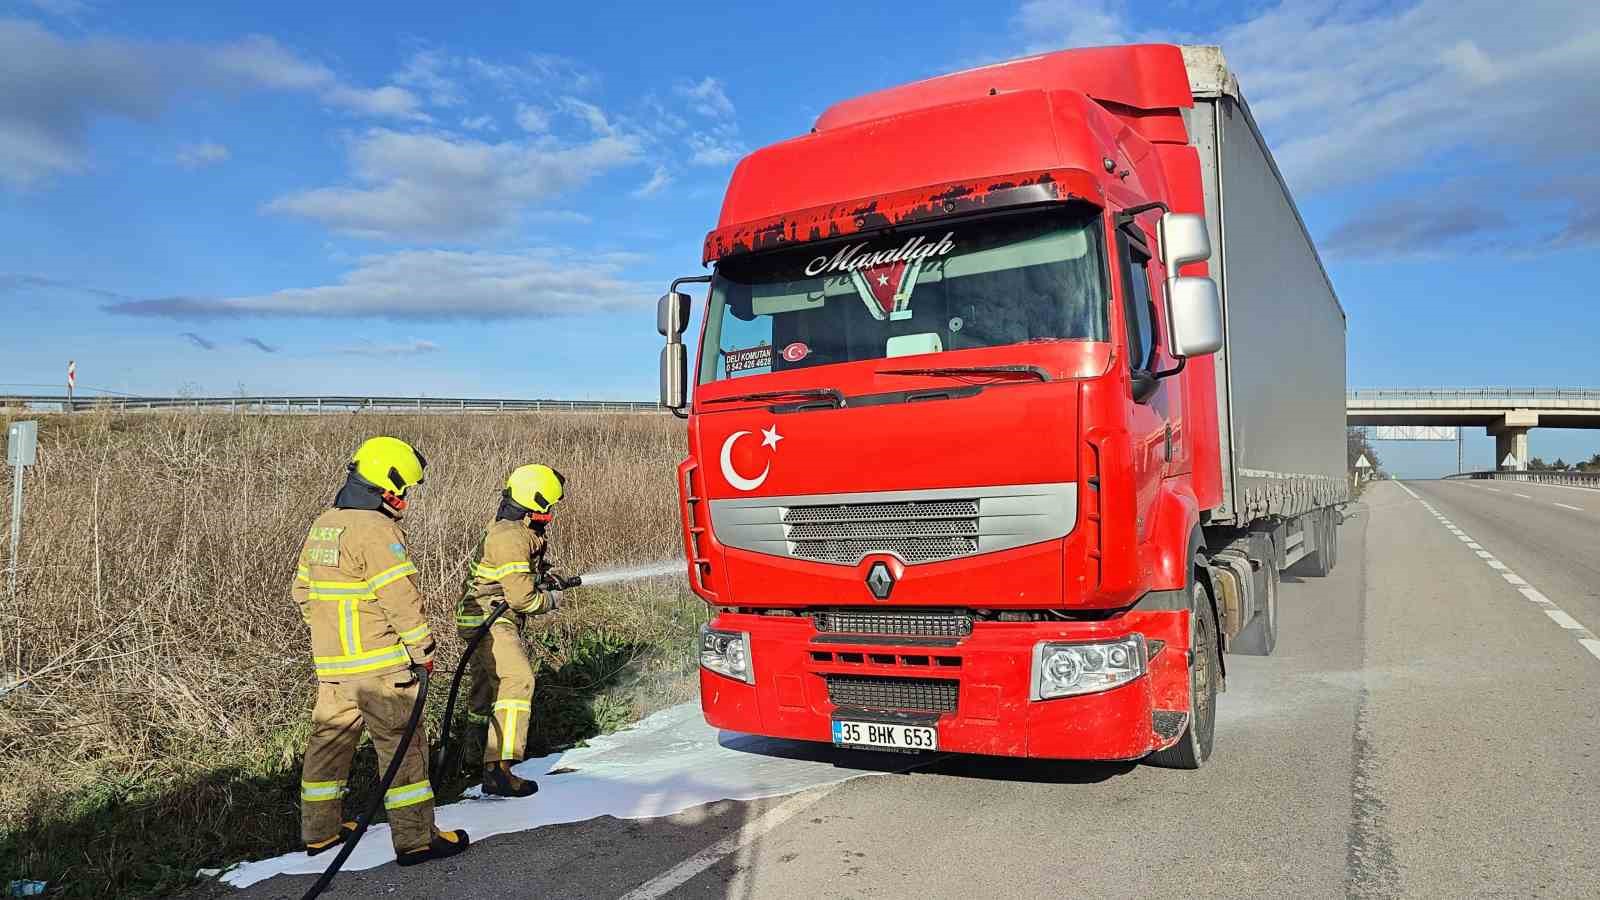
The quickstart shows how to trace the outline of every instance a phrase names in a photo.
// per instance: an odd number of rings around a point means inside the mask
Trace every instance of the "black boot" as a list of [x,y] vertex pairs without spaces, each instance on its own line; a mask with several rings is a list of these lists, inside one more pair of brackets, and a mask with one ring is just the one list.
[[321,841],[305,843],[305,851],[308,857],[313,857],[321,853],[345,843],[358,827],[356,822],[344,822],[334,836]]
[[536,781],[522,779],[512,772],[512,763],[508,761],[501,761],[485,765],[482,787],[484,795],[519,798],[533,795],[539,790]]
[[429,847],[397,854],[397,864],[402,867],[418,865],[432,860],[448,858],[465,852],[470,844],[469,836],[463,829],[445,832],[435,831]]

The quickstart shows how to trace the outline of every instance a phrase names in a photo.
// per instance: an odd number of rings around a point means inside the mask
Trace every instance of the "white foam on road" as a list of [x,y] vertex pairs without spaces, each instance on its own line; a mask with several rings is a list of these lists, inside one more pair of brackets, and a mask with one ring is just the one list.
[[[539,779],[540,793],[524,799],[473,799],[437,808],[436,817],[440,829],[465,828],[475,842],[490,836],[610,815],[622,819],[655,818],[719,800],[749,800],[793,794],[909,765],[903,758],[880,755],[886,768],[848,768],[833,760],[872,764],[866,754],[842,754],[829,746],[719,732],[704,723],[698,703],[688,703],[657,713],[630,730],[592,740],[588,746],[520,764],[518,774]],[[277,858],[242,864],[222,875],[222,881],[241,888],[279,874],[316,874],[324,871],[332,855],[310,858],[297,851]],[[387,824],[373,825],[343,868],[347,871],[369,869],[393,861],[394,853]],[[546,776],[549,771],[571,768],[571,773]]]

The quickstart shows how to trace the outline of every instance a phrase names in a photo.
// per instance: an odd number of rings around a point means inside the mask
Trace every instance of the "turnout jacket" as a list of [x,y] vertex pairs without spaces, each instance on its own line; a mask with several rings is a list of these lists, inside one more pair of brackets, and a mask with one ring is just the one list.
[[545,596],[536,588],[537,579],[542,573],[546,541],[520,520],[497,519],[486,529],[476,549],[473,562],[466,579],[456,618],[457,625],[462,628],[476,628],[486,621],[493,607],[503,598],[511,611],[525,615],[546,612]]
[[408,554],[404,534],[397,522],[377,510],[335,509],[323,513],[313,524],[304,543],[292,595],[310,629],[313,660],[319,681],[334,683],[404,670],[413,662],[423,664],[431,659],[435,644],[423,612],[422,598],[412,579],[418,572]]

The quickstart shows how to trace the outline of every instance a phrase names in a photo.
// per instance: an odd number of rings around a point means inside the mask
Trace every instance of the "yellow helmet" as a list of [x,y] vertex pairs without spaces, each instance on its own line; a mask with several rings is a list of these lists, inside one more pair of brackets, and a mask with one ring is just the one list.
[[521,466],[513,471],[507,480],[505,494],[518,505],[538,515],[549,515],[555,505],[563,498],[565,478],[551,467],[539,464]]
[[423,483],[426,461],[420,452],[407,443],[396,438],[381,436],[368,439],[355,451],[350,464],[351,470],[362,479],[377,488],[403,497],[409,487]]

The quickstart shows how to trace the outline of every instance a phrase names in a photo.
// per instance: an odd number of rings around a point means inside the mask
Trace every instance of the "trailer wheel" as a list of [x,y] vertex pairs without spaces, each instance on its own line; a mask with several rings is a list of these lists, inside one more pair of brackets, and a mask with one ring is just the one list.
[[1242,631],[1229,642],[1229,653],[1258,656],[1270,656],[1274,649],[1278,632],[1278,605],[1281,574],[1275,558],[1263,561],[1265,589],[1265,601],[1262,608]]
[[1156,767],[1191,770],[1198,769],[1210,755],[1214,741],[1217,689],[1220,676],[1220,654],[1217,631],[1209,593],[1205,586],[1191,572],[1189,589],[1191,598],[1190,637],[1193,650],[1189,670],[1190,702],[1189,721],[1182,736],[1170,747],[1150,754],[1144,761]]

